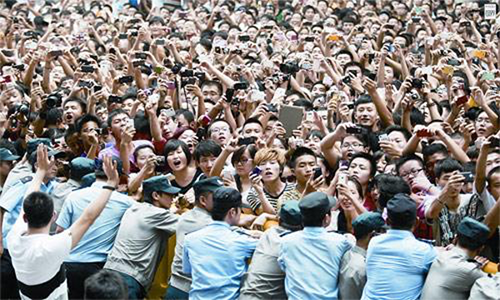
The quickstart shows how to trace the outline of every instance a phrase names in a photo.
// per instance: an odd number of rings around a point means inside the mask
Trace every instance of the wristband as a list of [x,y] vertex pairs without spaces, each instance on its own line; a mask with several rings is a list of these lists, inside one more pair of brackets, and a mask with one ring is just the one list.
[[115,187],[106,185],[107,186],[103,186],[102,189],[106,189],[111,191],[115,191],[117,189]]

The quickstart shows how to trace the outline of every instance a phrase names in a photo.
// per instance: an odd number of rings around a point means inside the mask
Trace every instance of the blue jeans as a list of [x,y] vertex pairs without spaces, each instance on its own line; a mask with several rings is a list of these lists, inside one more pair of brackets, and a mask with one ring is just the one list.
[[142,286],[137,280],[130,276],[126,274],[119,272],[118,273],[123,277],[124,281],[128,288],[128,299],[132,300],[133,299],[139,299],[141,300],[145,298],[146,294],[146,292]]
[[187,293],[170,285],[169,284],[164,300],[188,300],[189,298],[189,293]]

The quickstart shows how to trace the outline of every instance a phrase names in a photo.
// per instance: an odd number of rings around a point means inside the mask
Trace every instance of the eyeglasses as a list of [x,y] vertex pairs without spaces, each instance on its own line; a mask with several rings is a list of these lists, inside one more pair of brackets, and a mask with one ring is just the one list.
[[400,173],[401,177],[406,178],[407,178],[411,175],[415,177],[415,176],[419,175],[417,174],[423,170],[423,168],[419,168],[421,169],[413,169],[409,171],[411,172],[405,173]]
[[364,145],[360,143],[353,143],[351,144],[347,143],[343,143],[341,147],[344,148],[352,148],[350,147],[354,148],[361,147]]
[[281,177],[281,180],[282,182],[293,183],[295,182],[295,176],[293,175],[292,175],[285,177]]
[[215,128],[211,130],[211,133],[228,132],[231,131],[229,130],[231,129],[225,127],[223,128]]
[[246,164],[253,159],[241,159],[241,160],[236,163],[239,164],[244,165]]

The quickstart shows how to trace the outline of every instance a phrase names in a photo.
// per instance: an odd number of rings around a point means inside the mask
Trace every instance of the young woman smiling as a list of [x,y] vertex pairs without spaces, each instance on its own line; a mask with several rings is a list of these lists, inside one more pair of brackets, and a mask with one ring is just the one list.
[[164,154],[167,165],[168,168],[175,177],[171,182],[172,185],[181,189],[180,193],[185,194],[190,190],[192,186],[199,178],[203,174],[201,170],[191,166],[192,155],[186,143],[179,140],[171,140],[165,145]]

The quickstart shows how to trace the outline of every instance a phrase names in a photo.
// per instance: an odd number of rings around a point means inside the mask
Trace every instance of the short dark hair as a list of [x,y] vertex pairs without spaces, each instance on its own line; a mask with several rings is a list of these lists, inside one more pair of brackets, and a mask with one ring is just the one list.
[[264,127],[262,123],[256,118],[250,118],[246,120],[243,125],[242,127],[243,129],[246,125],[254,123],[260,125],[264,130]]
[[378,201],[379,206],[383,208],[386,207],[388,201],[394,197],[397,193],[411,194],[411,190],[410,187],[404,179],[399,176],[390,175],[386,174],[381,174],[377,179],[377,187],[379,192],[379,196]]
[[224,119],[219,119],[221,118],[213,120],[209,126],[208,131],[207,130],[209,137],[211,134],[212,127],[215,123],[219,122],[223,122],[226,123],[229,127],[230,132],[231,132],[232,134],[233,130],[230,124]]
[[121,109],[116,109],[109,113],[107,121],[107,126],[111,128],[112,122],[115,116],[119,115],[120,114],[125,114],[130,117],[128,113],[125,110]]
[[449,154],[447,148],[442,144],[438,143],[434,143],[427,146],[422,149],[422,153],[424,157],[424,161],[427,162],[429,157],[437,153],[441,153],[447,156],[449,156]]
[[396,163],[396,170],[398,175],[400,175],[400,169],[402,165],[409,161],[415,160],[416,161],[420,164],[423,169],[425,166],[424,161],[418,156],[414,154],[410,154],[408,155],[402,156]]
[[329,211],[323,215],[317,215],[313,216],[309,215],[302,215],[302,218],[304,227],[322,227],[323,223],[323,221],[326,215],[331,215],[331,212]]
[[84,124],[85,124],[89,122],[93,122],[97,124],[100,129],[101,125],[102,125],[100,120],[97,116],[90,114],[84,114],[76,120],[75,124],[76,130],[79,134],[83,128]]
[[62,107],[63,109],[66,103],[67,104],[69,102],[76,102],[81,108],[83,113],[84,112],[85,112],[87,108],[87,103],[82,99],[74,97],[70,97],[72,98],[68,98],[63,102]]
[[204,140],[199,143],[196,147],[193,154],[196,162],[200,162],[201,158],[203,157],[207,157],[212,155],[216,157],[219,156],[222,151],[222,149],[214,140],[208,139],[210,140]]
[[192,158],[188,145],[182,141],[175,139],[171,139],[173,140],[169,140],[165,146],[164,151],[165,160],[168,161],[168,155],[176,150],[177,150],[180,146],[183,151],[186,157],[188,166],[191,162]]
[[54,209],[53,201],[50,196],[45,193],[41,192],[33,192],[26,197],[23,204],[23,207],[29,228],[42,228],[48,225],[51,220],[53,215]]
[[353,160],[357,158],[362,158],[370,162],[370,177],[373,177],[376,173],[377,169],[376,165],[376,161],[374,160],[373,156],[367,153],[360,152],[356,153],[351,157],[351,158],[349,162],[349,167]]
[[120,274],[115,271],[104,269],[100,271],[87,278],[84,283],[85,295],[84,294],[85,299],[128,299],[128,288]]
[[497,166],[495,167],[487,174],[486,179],[488,183],[488,186],[491,187],[492,185],[491,179],[494,174],[496,173],[500,173],[500,166]]
[[385,133],[388,134],[389,134],[392,132],[398,132],[402,133],[406,140],[407,141],[410,139],[412,135],[411,134],[406,128],[396,125],[391,125],[385,129]]
[[449,156],[448,158],[438,161],[435,166],[434,171],[436,178],[440,178],[444,173],[448,173],[453,172],[458,170],[458,171],[462,172],[463,170],[463,166],[456,160],[450,157]]
[[208,86],[215,86],[217,89],[219,93],[219,95],[222,95],[223,91],[223,87],[221,83],[217,81],[209,80],[202,82],[200,89],[203,89],[203,87]]
[[155,152],[156,154],[154,147],[152,145],[148,144],[144,144],[135,148],[133,153],[134,161],[138,160],[137,159],[137,156],[139,152],[140,151],[147,148],[152,150],[154,154]]
[[257,148],[252,144],[248,145],[243,145],[238,148],[233,154],[231,158],[231,163],[232,163],[234,167],[241,159],[241,158],[247,149],[248,150],[251,158],[253,159],[255,156],[257,152]]
[[293,169],[294,167],[295,169],[297,159],[302,156],[309,155],[314,157],[317,158],[317,157],[313,150],[309,148],[303,147],[297,147],[296,149],[291,156],[291,157],[289,161],[289,167]]
[[186,109],[177,109],[175,113],[176,118],[177,118],[181,115],[183,115],[189,124],[195,120],[195,118],[194,114],[190,111]]

